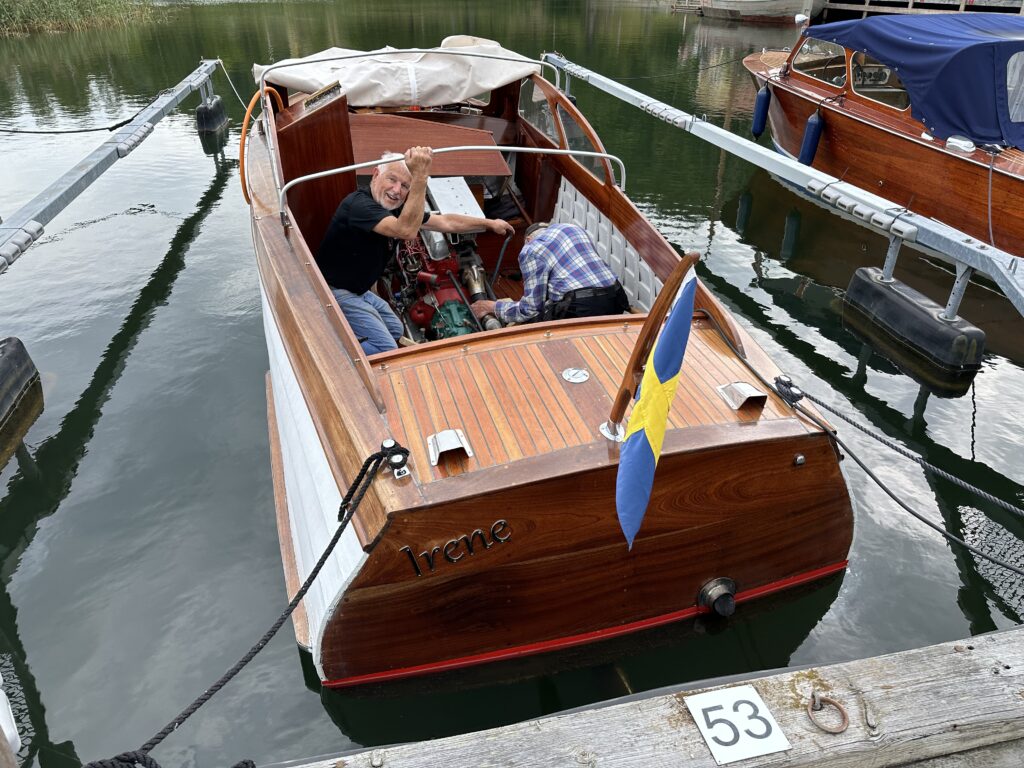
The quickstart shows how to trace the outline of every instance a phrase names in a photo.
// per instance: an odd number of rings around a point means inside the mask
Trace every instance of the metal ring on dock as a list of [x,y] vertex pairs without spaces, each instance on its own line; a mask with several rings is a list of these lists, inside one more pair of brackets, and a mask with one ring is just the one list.
[[[821,695],[816,691],[812,691],[811,697],[807,705],[807,714],[812,723],[820,729],[828,733],[835,734],[843,733],[849,727],[849,718],[845,709],[841,703],[830,697]],[[816,719],[815,712],[821,710],[825,704],[829,704],[837,709],[841,717],[841,723],[837,726],[825,725]]]

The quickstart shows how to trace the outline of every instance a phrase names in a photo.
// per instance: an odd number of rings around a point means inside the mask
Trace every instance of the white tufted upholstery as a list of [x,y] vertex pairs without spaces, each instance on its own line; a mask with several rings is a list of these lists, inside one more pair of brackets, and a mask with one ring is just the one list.
[[594,242],[598,253],[609,266],[623,286],[632,305],[645,311],[649,310],[663,284],[623,236],[607,218],[567,181],[563,178],[561,185],[553,219],[553,223],[574,223],[584,228]]

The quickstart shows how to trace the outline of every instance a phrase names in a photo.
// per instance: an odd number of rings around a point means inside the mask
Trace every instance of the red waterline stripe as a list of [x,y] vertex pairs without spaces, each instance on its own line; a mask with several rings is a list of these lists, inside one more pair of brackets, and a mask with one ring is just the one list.
[[[526,644],[500,650],[433,663],[383,671],[323,682],[324,686],[334,688],[348,687],[371,683],[377,683],[459,669],[497,661],[511,660],[541,653],[565,649],[661,626],[701,614],[709,613],[712,609],[694,607],[618,626],[540,642]],[[814,581],[843,570],[848,566],[848,560],[839,562],[736,594],[736,602],[741,603]]]

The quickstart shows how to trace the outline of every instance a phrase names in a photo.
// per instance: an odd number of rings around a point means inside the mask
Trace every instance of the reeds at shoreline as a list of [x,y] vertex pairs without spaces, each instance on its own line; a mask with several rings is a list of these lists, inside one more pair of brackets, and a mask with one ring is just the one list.
[[3,0],[0,4],[0,37],[42,31],[70,31],[96,26],[121,26],[149,17],[153,8],[148,0]]

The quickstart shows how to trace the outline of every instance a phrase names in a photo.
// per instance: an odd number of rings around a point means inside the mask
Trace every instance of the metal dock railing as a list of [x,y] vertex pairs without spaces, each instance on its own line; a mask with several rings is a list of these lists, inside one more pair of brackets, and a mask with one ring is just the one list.
[[567,60],[559,54],[549,53],[542,58],[566,73],[565,91],[569,93],[572,77],[581,80],[664,121],[698,137],[769,172],[831,212],[864,226],[888,238],[889,246],[883,272],[887,279],[892,277],[902,243],[956,264],[956,277],[942,316],[946,321],[955,318],[969,280],[975,271],[983,273],[992,279],[1021,315],[1024,315],[1024,268],[1020,268],[1021,258],[986,244],[941,222],[916,214],[902,206],[730,132],[696,116],[662,102]]
[[197,69],[175,86],[164,91],[129,122],[117,129],[114,134],[32,200],[5,220],[0,219],[0,275],[42,234],[44,226],[118,160],[129,155],[152,131],[155,124],[172,111],[193,92],[201,91],[203,105],[211,105],[216,98],[210,80],[219,60],[203,60]]

